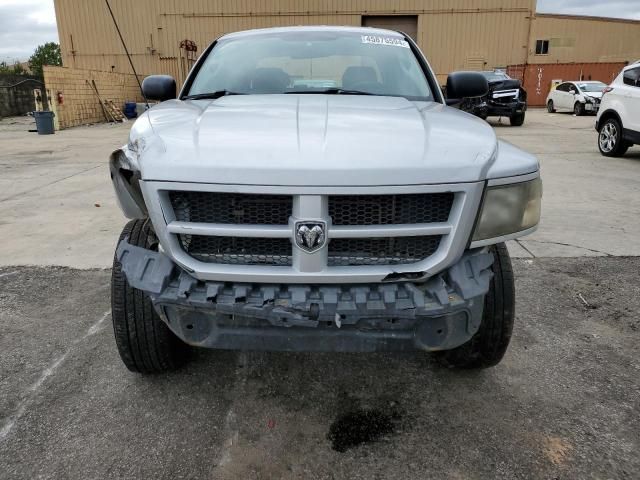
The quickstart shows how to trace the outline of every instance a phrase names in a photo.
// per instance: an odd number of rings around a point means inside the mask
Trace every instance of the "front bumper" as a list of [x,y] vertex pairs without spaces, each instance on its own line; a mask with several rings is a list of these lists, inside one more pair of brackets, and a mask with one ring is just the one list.
[[166,255],[134,246],[124,240],[119,244],[116,255],[131,286],[146,292],[161,318],[176,335],[190,345],[226,349],[301,351],[370,351],[413,350],[434,351],[451,349],[466,343],[477,331],[481,322],[485,295],[489,289],[492,272],[493,255],[484,248],[466,252],[461,260],[444,272],[421,283],[383,283],[348,285],[281,285],[234,283],[198,280],[174,264]]
[[597,102],[586,102],[585,105],[585,111],[591,113],[595,113],[596,115],[599,110],[600,106],[600,102],[595,101]]
[[516,101],[509,103],[502,103],[491,100],[487,102],[488,115],[491,116],[512,116],[512,115],[525,112],[527,108],[526,102],[520,101]]

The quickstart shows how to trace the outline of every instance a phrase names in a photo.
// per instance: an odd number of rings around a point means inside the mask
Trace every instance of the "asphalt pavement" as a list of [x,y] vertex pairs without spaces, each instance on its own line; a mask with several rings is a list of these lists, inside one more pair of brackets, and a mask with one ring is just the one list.
[[515,260],[518,300],[515,335],[504,362],[490,370],[474,372],[443,369],[427,354],[306,354],[197,351],[188,366],[170,375],[144,377],[125,371],[116,353],[109,316],[109,271],[34,267],[0,268],[1,379],[0,388],[0,478],[58,478],[375,479],[499,479],[634,479],[640,471],[639,443],[640,421],[640,296],[637,277],[639,258],[588,258]]

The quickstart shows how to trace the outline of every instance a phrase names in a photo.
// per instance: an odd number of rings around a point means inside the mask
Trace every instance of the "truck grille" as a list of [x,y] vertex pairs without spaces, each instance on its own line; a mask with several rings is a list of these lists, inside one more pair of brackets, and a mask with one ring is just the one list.
[[499,97],[501,98],[497,98],[493,99],[493,102],[499,104],[509,105],[515,102],[516,101],[515,97]]
[[439,248],[441,236],[419,236],[414,237],[368,238],[344,238],[331,240],[328,247],[328,266],[390,265],[418,262],[431,255]]
[[510,90],[500,91],[494,92],[492,99],[493,103],[504,104],[510,104],[516,102],[519,98],[519,90]]
[[292,197],[285,195],[266,195],[223,193],[217,193],[190,191],[169,191],[169,198],[175,213],[176,220],[186,222],[193,222],[227,224],[282,225],[287,225],[292,212]]
[[359,226],[427,223],[446,222],[450,213],[454,197],[454,193],[445,193],[391,195],[358,195],[330,196],[329,201],[329,212],[333,225],[355,225]]
[[219,237],[215,236],[192,235],[180,235],[179,239],[183,250],[196,259],[203,262],[221,264],[291,266],[291,251],[292,245],[288,239],[276,238]]
[[[329,214],[334,225],[384,225],[447,222],[454,197],[454,193],[446,193],[393,195],[337,195],[329,197]],[[285,195],[256,195],[186,191],[170,191],[169,196],[177,221],[228,224],[281,225],[287,225],[292,212],[292,197]]]
[[[289,230],[295,199],[293,195],[277,195],[180,191],[167,191],[167,195],[177,222],[199,223],[198,232],[191,233],[188,226],[175,225],[174,232],[183,251],[198,261],[209,263],[237,265],[293,266],[294,231]],[[412,224],[423,225],[448,223],[455,197],[451,191],[437,193],[372,195],[328,195],[328,227],[327,266],[372,266],[405,264],[419,262],[434,254],[440,246],[442,235],[388,236],[377,227]],[[360,233],[352,238],[332,238],[331,227],[360,227]],[[260,233],[261,238],[256,238],[255,231],[261,226],[272,226]],[[367,227],[376,232],[369,239]],[[253,231],[251,235],[243,236],[244,229]],[[311,220],[322,219],[311,216]],[[327,217],[326,211],[320,216]]]

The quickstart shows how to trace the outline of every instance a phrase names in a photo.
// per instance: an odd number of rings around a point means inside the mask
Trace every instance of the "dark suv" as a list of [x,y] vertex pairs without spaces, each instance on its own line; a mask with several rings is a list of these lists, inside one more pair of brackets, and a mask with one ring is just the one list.
[[519,126],[523,125],[525,117],[525,112],[527,108],[527,95],[525,90],[521,86],[521,82],[508,76],[506,73],[498,71],[479,72],[486,78],[489,84],[489,92],[483,97],[465,99],[460,108],[481,118],[485,119],[490,116],[509,117],[512,126]]

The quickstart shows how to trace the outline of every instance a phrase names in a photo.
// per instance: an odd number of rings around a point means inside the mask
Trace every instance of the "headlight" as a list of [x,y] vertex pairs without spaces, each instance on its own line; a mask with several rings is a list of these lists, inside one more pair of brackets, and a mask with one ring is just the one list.
[[488,187],[485,195],[479,220],[473,235],[473,241],[477,241],[504,236],[529,229],[537,225],[540,219],[541,208],[542,186],[541,180],[538,178],[534,180],[520,183]]

